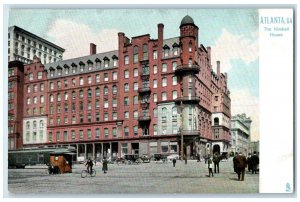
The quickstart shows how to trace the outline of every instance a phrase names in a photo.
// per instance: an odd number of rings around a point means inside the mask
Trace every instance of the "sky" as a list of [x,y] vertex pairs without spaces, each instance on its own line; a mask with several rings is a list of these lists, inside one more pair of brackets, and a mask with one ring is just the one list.
[[10,9],[8,25],[11,26],[16,25],[58,45],[65,49],[64,59],[68,59],[88,55],[89,53],[89,43],[94,42],[97,46],[97,53],[106,51],[117,50],[118,40],[117,32],[123,32],[129,38],[140,35],[146,34],[150,34],[150,38],[157,39],[157,23],[164,23],[164,38],[170,38],[179,36],[179,26],[183,17],[188,14],[193,18],[194,22],[199,28],[199,42],[206,47],[209,46],[212,48],[212,62],[213,68],[215,71],[217,59],[221,61],[221,72],[227,72],[228,76],[228,86],[230,91],[232,116],[238,114],[244,113],[252,119],[251,134],[251,141],[259,140],[259,58],[258,35],[258,11],[255,9],[102,9],[42,9]]

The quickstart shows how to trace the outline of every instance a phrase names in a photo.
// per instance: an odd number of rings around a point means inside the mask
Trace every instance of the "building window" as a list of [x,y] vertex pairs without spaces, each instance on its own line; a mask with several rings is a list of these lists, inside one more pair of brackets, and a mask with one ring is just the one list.
[[100,88],[97,87],[95,90],[95,94],[97,98],[98,97],[100,96]]
[[124,97],[124,106],[128,106],[129,104],[129,97]]
[[108,81],[109,80],[108,75],[108,73],[104,73],[104,81]]
[[29,80],[32,81],[33,79],[33,73],[29,73]]
[[162,72],[167,72],[167,65],[168,64],[164,63],[162,65]]
[[108,113],[105,112],[104,115],[104,121],[108,121]]
[[104,100],[104,108],[108,108],[109,106],[108,100]]
[[93,66],[93,63],[90,61],[88,61],[88,69],[89,71],[92,70]]
[[157,102],[157,94],[155,92],[153,95],[153,102]]
[[136,67],[133,72],[135,74],[132,76],[137,77],[138,77],[138,69]]
[[158,112],[157,108],[154,108],[153,111],[153,115],[154,117],[158,117],[158,113],[156,112]]
[[113,72],[112,74],[113,80],[117,80],[117,72]]
[[133,63],[137,63],[138,61],[138,47],[136,46],[134,46],[133,51]]
[[148,60],[148,46],[149,45],[145,44],[143,46],[143,60]]
[[178,47],[174,47],[173,50],[173,55],[176,56],[178,55]]
[[129,112],[127,111],[128,112],[124,112],[124,117],[125,119],[129,119]]
[[188,47],[189,52],[192,52],[192,43],[190,41],[189,45],[189,49]]
[[[83,98],[84,94],[83,95],[83,90],[80,90],[79,93],[79,98]],[[76,95],[76,94],[75,93],[75,95]]]
[[125,126],[127,127],[124,127],[124,134],[125,136],[129,136],[129,127]]
[[80,72],[83,72],[84,70],[85,64],[82,62],[79,63],[80,67]]
[[42,72],[38,72],[38,79],[42,79]]
[[133,90],[137,91],[138,89],[138,83],[136,82],[135,81]]
[[138,104],[138,96],[134,96],[133,99],[134,104]]
[[153,50],[153,59],[156,60],[157,58],[157,51],[155,50]]
[[95,116],[96,123],[97,122],[101,121],[100,120],[100,113],[98,111]]
[[60,89],[61,87],[61,82],[59,80],[57,83],[57,88]]
[[117,86],[115,84],[112,88],[112,92],[113,94],[117,94]]
[[159,134],[157,132],[157,124],[155,124],[153,125],[154,135],[155,135]]
[[72,91],[72,99],[75,99],[76,97],[76,92],[74,91]]
[[79,80],[80,81],[80,85],[84,85],[84,80],[81,76]]
[[100,81],[100,74],[97,74],[96,77],[96,82],[99,83]]
[[87,139],[90,140],[91,138],[91,129],[88,129],[87,132]]
[[167,85],[167,79],[168,78],[164,77],[162,79],[162,87],[168,86]]
[[124,64],[127,65],[129,64],[129,56],[124,56]]
[[83,108],[83,102],[80,102],[79,107],[79,108],[82,112]]
[[[51,93],[50,98],[50,99],[51,104],[54,100],[54,97]],[[28,101],[28,100],[27,99],[27,101]],[[29,100],[29,102],[30,102],[30,101]]]
[[113,127],[112,134],[113,137],[117,137],[117,128],[115,127]]
[[74,65],[72,68],[72,73],[76,73],[77,69],[76,65],[75,67]]
[[57,97],[57,101],[60,102],[61,100],[61,96],[58,92]]
[[64,117],[64,124],[68,124],[68,117]]
[[58,132],[60,131],[56,132],[56,141],[59,142],[60,140],[60,132]]
[[177,62],[172,62],[172,70],[175,71],[177,67]]
[[129,90],[129,84],[127,83],[125,83],[124,88],[124,92],[128,92]]
[[49,132],[49,142],[52,142],[53,140],[53,136],[52,132]]
[[84,118],[82,114],[80,116],[80,123],[83,123],[84,122]]
[[40,96],[40,103],[44,103],[44,96]]
[[101,129],[97,128],[96,129],[95,135],[96,139],[99,139],[100,137],[100,130]]
[[72,116],[72,124],[76,124],[76,116]]
[[104,137],[107,138],[108,138],[109,134],[108,128],[104,128]]
[[177,76],[173,76],[172,79],[172,85],[177,85]]
[[176,91],[172,91],[172,99],[177,99],[177,91],[175,90]]
[[65,70],[65,74],[68,75],[69,73],[69,67],[65,67],[64,70]]
[[88,98],[91,98],[92,96],[92,90],[90,89],[88,89],[87,93],[88,91]]
[[154,65],[153,68],[153,73],[156,74],[157,74],[158,68],[157,70],[157,65]]
[[66,91],[64,95],[64,100],[67,101],[68,99],[68,93]]
[[167,93],[166,92],[162,92],[162,101],[168,100],[167,99]]
[[79,139],[82,140],[83,140],[83,130],[80,130],[79,133]]
[[112,101],[112,105],[113,107],[117,107],[117,99],[115,97]]
[[44,90],[44,84],[40,84],[40,91],[43,92]]
[[90,76],[88,76],[88,84],[92,84],[92,77]]
[[104,68],[108,68],[109,66],[109,59],[107,58],[102,59],[104,60]]
[[133,116],[134,114],[134,119],[136,119],[137,121],[138,117],[138,111],[136,111],[138,110],[134,111]]
[[31,101],[30,98],[27,98],[27,105],[30,105]]
[[133,127],[134,132],[134,136],[138,136],[138,126],[137,125]]
[[153,88],[157,88],[157,80],[155,80],[157,79],[153,80]]
[[126,70],[124,72],[124,78],[129,78],[129,72],[130,71]]
[[108,87],[106,85],[104,88],[104,95],[107,95],[108,93]]
[[113,112],[112,116],[113,114],[113,120],[117,120],[117,112]]
[[[68,80],[64,80],[64,87],[67,88],[68,86]],[[75,83],[73,84],[73,79],[72,81],[72,85],[75,86]],[[75,82],[75,79],[74,81]]]
[[192,59],[189,59],[188,66],[191,67],[192,67]]
[[71,132],[71,140],[74,141],[75,139],[75,131],[73,129]]

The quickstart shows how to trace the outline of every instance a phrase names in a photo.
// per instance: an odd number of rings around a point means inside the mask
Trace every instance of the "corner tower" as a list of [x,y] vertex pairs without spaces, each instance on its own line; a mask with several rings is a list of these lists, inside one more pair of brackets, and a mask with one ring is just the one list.
[[181,157],[186,156],[190,156],[189,152],[190,148],[194,147],[193,143],[195,140],[200,138],[200,132],[198,116],[197,114],[199,106],[200,98],[201,97],[197,96],[195,84],[197,75],[200,71],[200,67],[198,63],[198,49],[198,27],[194,23],[193,19],[187,15],[182,20],[180,26],[180,38],[181,56],[180,54],[181,65],[177,66],[175,73],[179,78],[181,86],[181,92],[179,97],[176,102],[181,112],[181,125],[180,129],[181,149]]

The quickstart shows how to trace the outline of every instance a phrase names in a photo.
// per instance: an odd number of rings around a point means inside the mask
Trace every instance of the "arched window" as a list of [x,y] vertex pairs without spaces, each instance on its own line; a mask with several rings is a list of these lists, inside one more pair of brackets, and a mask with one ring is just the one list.
[[57,95],[57,101],[60,102],[61,100],[61,96],[59,92]]
[[104,94],[107,95],[108,93],[108,87],[106,85],[104,88]]
[[33,121],[33,129],[36,129],[37,127],[37,122],[35,121]]
[[148,46],[149,45],[145,44],[143,46],[143,60],[148,60]]
[[100,96],[100,88],[98,86],[95,90],[95,93],[97,97]]
[[28,120],[26,123],[26,129],[29,130],[30,128],[30,122]]
[[112,88],[113,95],[114,94],[118,93],[117,92],[117,86],[115,84]]
[[54,97],[51,93],[50,98],[50,102],[53,102],[54,101]]
[[138,46],[134,46],[133,51],[133,63],[137,63],[138,61]]
[[92,90],[90,89],[88,89],[88,97],[91,98],[92,96]]
[[218,126],[219,124],[219,118],[214,118],[214,125]]
[[39,126],[41,130],[42,129],[44,128],[44,124],[43,120],[40,120]]

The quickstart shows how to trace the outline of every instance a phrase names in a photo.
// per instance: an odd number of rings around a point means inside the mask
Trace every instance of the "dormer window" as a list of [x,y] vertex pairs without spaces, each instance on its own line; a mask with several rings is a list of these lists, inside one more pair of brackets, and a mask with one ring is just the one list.
[[80,64],[80,72],[83,72],[85,67],[85,64],[84,63],[80,61],[79,66]]
[[50,72],[50,77],[53,77],[54,75],[55,70],[53,69],[55,68],[51,67],[49,68]]
[[72,68],[72,73],[76,73],[77,69],[77,65],[74,63],[71,64]]
[[87,61],[88,66],[88,70],[92,70],[93,66],[93,62],[90,60]]
[[169,46],[165,45],[163,48],[163,56],[165,57],[169,57],[169,52],[170,50]]
[[108,68],[109,66],[109,58],[105,57],[103,58],[104,62],[104,68]]
[[101,66],[101,59],[100,61],[97,57],[95,61],[96,63],[96,68],[100,68]]
[[113,67],[117,67],[118,65],[118,57],[115,55],[112,56],[113,62]]
[[66,75],[69,74],[69,66],[68,65],[64,65],[64,72]]
[[62,74],[62,67],[58,66],[57,65],[58,76],[61,76]]
[[134,46],[133,51],[133,63],[137,63],[138,61],[138,46]]

